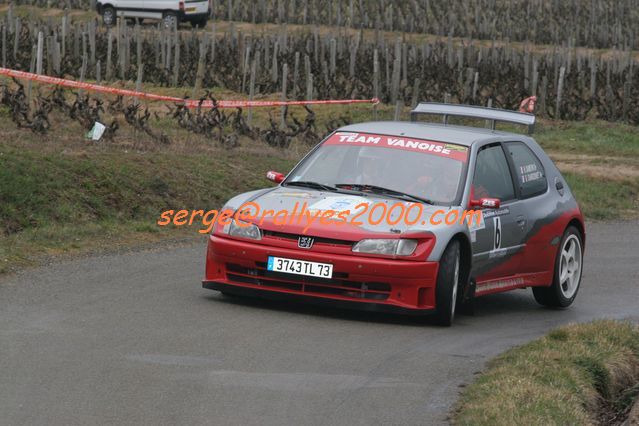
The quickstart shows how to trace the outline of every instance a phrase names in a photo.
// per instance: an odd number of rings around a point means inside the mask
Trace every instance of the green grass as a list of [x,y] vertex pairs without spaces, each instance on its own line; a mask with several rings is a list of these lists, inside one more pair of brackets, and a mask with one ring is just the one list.
[[506,352],[490,362],[487,370],[472,384],[464,390],[458,403],[453,420],[455,424],[468,425],[510,425],[514,424],[539,425],[593,424],[610,412],[625,412],[636,394],[633,390],[639,380],[639,330],[635,324],[602,320],[587,324],[571,325],[554,330],[544,337]]
[[596,219],[600,220],[625,218],[636,216],[639,206],[639,182],[637,179],[619,180],[613,180],[597,178],[573,173],[563,173],[580,205],[583,214],[589,219]]
[[625,124],[601,121],[587,122],[551,122],[543,121],[534,137],[544,148],[551,151],[566,152],[580,154],[603,155],[615,157],[629,157],[639,161],[639,127]]
[[[287,171],[294,163],[288,158],[275,151],[264,149],[259,153],[241,150],[182,153],[166,151],[146,152],[133,152],[116,148],[95,148],[80,153],[69,150],[40,150],[33,146],[1,144],[0,149],[0,248],[0,273],[13,267],[30,264],[37,255],[84,251],[94,245],[108,245],[115,241],[122,244],[133,244],[148,237],[156,240],[177,235],[171,229],[160,229],[155,223],[161,212],[167,209],[218,209],[230,197],[240,192],[270,185],[263,174],[270,169]],[[200,235],[192,229],[190,235],[194,237]]]

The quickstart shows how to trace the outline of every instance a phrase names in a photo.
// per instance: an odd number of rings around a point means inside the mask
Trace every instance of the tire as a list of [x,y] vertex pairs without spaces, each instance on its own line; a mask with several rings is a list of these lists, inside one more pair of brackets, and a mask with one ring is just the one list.
[[199,19],[191,21],[191,24],[193,28],[205,28],[207,24],[207,19],[205,18],[203,19]]
[[109,27],[115,25],[117,18],[116,12],[114,8],[110,6],[107,6],[103,8],[102,13],[102,19],[104,24]]
[[450,326],[453,321],[460,294],[458,290],[459,286],[461,265],[460,244],[457,240],[452,240],[447,246],[440,260],[436,286],[436,310],[434,319],[436,324],[444,326]]
[[583,244],[581,234],[574,226],[570,226],[566,230],[561,240],[555,262],[552,285],[548,287],[533,287],[533,294],[536,301],[541,305],[550,307],[563,308],[570,306],[575,299],[578,292],[581,280],[583,267]]
[[165,12],[163,15],[162,21],[162,25],[167,29],[171,30],[174,26],[178,26],[179,24],[179,19],[176,13],[174,12],[168,11],[170,12]]

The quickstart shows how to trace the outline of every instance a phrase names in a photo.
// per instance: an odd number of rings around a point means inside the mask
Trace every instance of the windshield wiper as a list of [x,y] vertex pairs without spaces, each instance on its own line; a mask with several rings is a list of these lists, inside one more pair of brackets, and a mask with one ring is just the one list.
[[338,191],[338,188],[328,185],[312,181],[291,181],[285,183],[285,186],[295,186],[306,187],[316,189],[330,191],[334,191],[332,192]]
[[431,200],[410,194],[395,190],[374,185],[366,184],[355,184],[347,183],[345,184],[336,184],[335,187],[339,188],[346,187],[350,189],[362,191],[367,191],[373,193],[381,194],[389,196],[396,198],[415,201],[433,205],[435,203]]

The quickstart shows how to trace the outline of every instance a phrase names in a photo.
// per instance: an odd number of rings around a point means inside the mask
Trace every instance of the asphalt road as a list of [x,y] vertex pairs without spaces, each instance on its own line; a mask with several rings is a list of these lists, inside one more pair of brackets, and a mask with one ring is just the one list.
[[30,270],[0,280],[0,424],[15,425],[60,424],[258,424],[262,425],[305,424],[444,424],[462,384],[470,382],[488,359],[513,345],[528,341],[561,324],[603,317],[639,319],[639,223],[590,224],[582,286],[574,306],[567,310],[549,310],[537,306],[529,289],[478,299],[476,316],[459,317],[453,328],[441,328],[401,318],[227,298],[202,288],[204,245],[80,259]]

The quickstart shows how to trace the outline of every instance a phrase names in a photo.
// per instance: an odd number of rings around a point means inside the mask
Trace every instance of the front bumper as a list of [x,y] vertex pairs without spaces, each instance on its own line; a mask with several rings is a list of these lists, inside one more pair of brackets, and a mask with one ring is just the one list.
[[[208,243],[205,278],[202,287],[237,294],[253,295],[271,299],[284,298],[330,304],[335,306],[377,311],[421,315],[433,312],[435,308],[435,291],[438,263],[379,258],[351,255],[322,253],[311,250],[286,248],[215,236],[211,236]],[[268,256],[274,256],[333,264],[333,279],[327,279],[267,271],[266,266]]]

